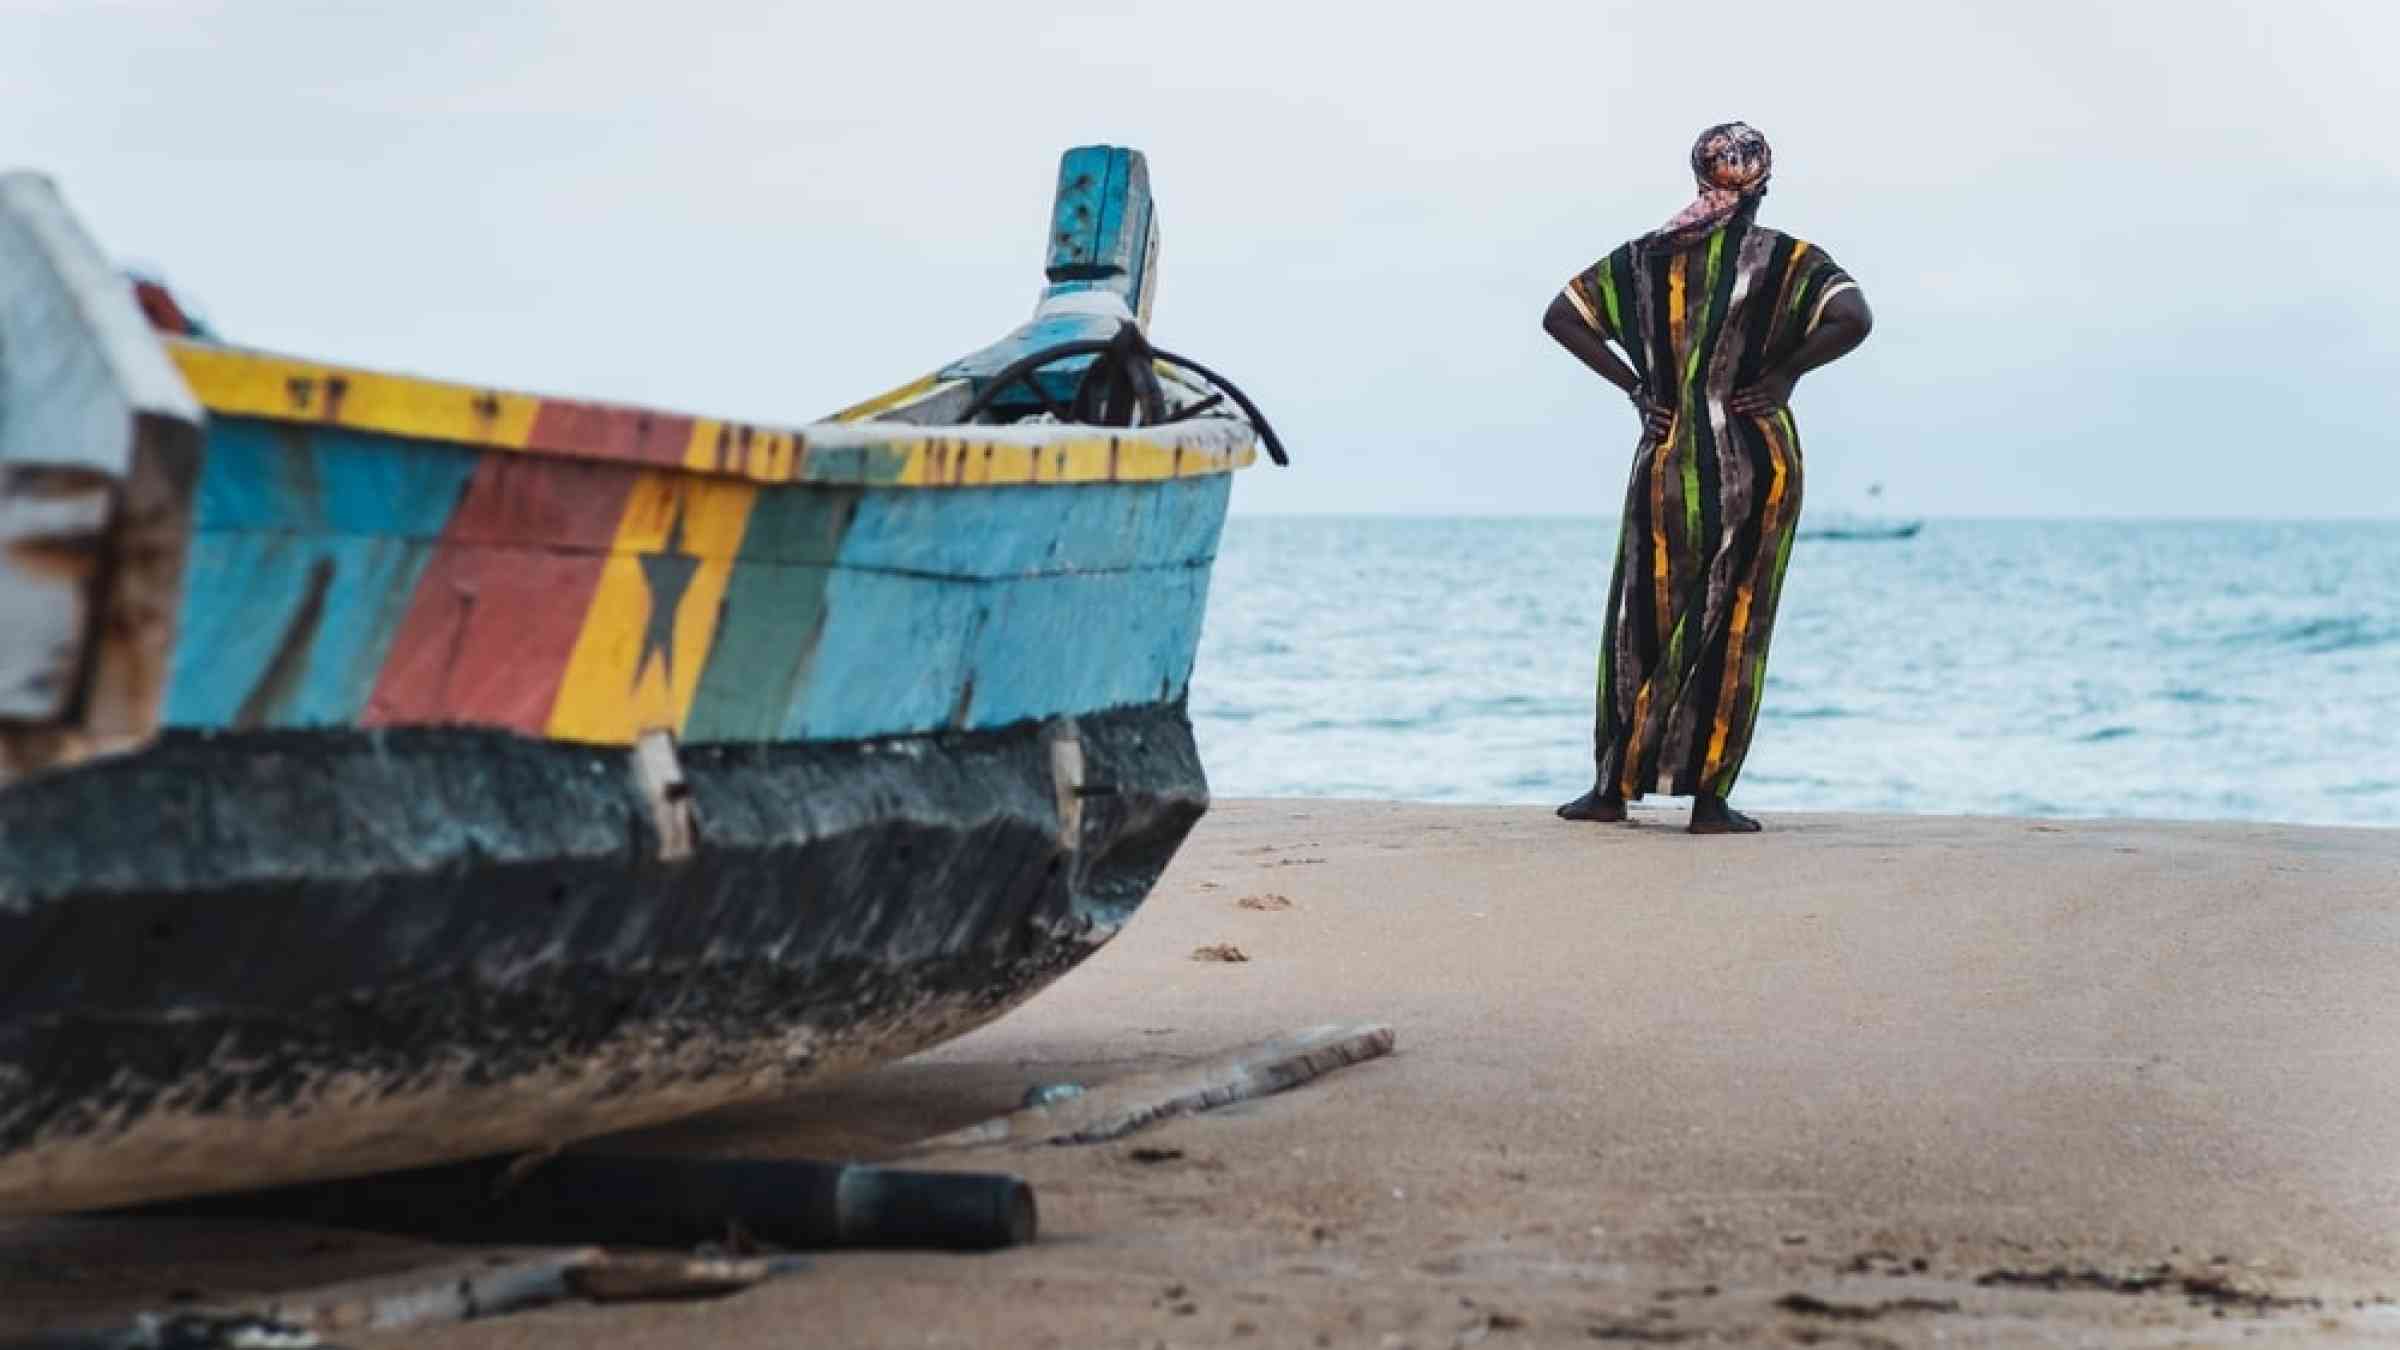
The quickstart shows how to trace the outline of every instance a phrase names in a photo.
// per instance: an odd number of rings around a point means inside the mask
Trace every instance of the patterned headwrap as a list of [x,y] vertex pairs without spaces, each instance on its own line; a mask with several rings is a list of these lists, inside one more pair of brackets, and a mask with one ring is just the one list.
[[1732,122],[1710,127],[1698,137],[1689,157],[1700,192],[1697,198],[1651,236],[1652,240],[1672,245],[1703,238],[1740,210],[1765,196],[1772,169],[1772,152],[1762,133],[1744,123]]

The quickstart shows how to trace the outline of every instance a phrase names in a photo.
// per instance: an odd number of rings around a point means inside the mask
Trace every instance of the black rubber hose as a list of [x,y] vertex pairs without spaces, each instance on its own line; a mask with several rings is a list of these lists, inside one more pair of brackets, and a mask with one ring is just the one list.
[[1153,348],[1153,356],[1196,373],[1229,396],[1256,428],[1267,448],[1271,459],[1277,466],[1289,466],[1288,455],[1264,415],[1251,400],[1230,381],[1197,362],[1164,350]]
[[[958,416],[963,423],[986,411],[1007,386],[1022,379],[1046,404],[1051,402],[1029,376],[1044,366],[1081,355],[1098,355],[1124,349],[1125,332],[1133,331],[1138,351],[1201,376],[1236,404],[1257,430],[1273,463],[1281,467],[1290,464],[1287,452],[1262,411],[1229,380],[1196,361],[1162,349],[1149,347],[1130,323],[1114,338],[1106,340],[1081,340],[1060,344],[1028,354],[998,371]],[[1159,418],[1160,423],[1190,415],[1188,411],[1174,419]],[[1059,411],[1054,403],[1050,404],[1054,415]]]
[[1033,1192],[1021,1178],[1002,1174],[906,1171],[795,1159],[762,1160],[568,1153],[544,1160],[519,1177],[505,1158],[171,1202],[128,1212],[152,1216],[270,1218],[460,1241],[685,1247],[724,1239],[736,1228],[766,1243],[788,1248],[889,1247],[986,1250],[1032,1242],[1039,1228]]
[[[1027,378],[1036,370],[1061,360],[1104,352],[1112,345],[1112,340],[1079,340],[1036,351],[1011,363],[993,376],[959,415],[959,422],[971,422],[975,416],[985,411],[1008,386],[1024,379],[1046,403],[1050,402],[1047,396]],[[1050,409],[1055,415],[1065,411],[1052,402]]]

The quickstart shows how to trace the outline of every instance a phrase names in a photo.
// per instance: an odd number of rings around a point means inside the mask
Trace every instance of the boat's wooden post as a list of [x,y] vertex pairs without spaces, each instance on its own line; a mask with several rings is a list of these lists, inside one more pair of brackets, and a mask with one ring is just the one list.
[[1069,149],[1062,157],[1053,211],[1046,275],[1052,284],[1045,297],[1080,291],[1103,291],[1117,295],[1146,330],[1155,288],[1157,228],[1145,157],[1139,151],[1113,146],[1086,146]]
[[697,835],[695,815],[690,798],[690,790],[678,758],[672,733],[661,728],[643,732],[635,743],[633,761],[637,785],[651,809],[653,824],[658,836],[659,861],[679,861],[692,855]]
[[1072,719],[1065,719],[1053,725],[1050,732],[1050,755],[1054,789],[1060,816],[1060,847],[1071,854],[1080,847],[1086,763],[1080,735]]
[[159,725],[181,594],[203,413],[144,319],[131,291],[71,215],[48,179],[32,173],[0,174],[0,785],[37,771],[140,745]]
[[[831,415],[830,421],[890,420],[932,425],[957,417],[989,380],[1023,357],[1069,341],[1109,339],[1130,319],[1147,331],[1157,284],[1159,227],[1145,156],[1131,148],[1095,145],[1071,148],[1062,155],[1045,246],[1046,285],[1032,319],[992,345],[964,357],[915,382]],[[1068,399],[1089,358],[1064,361],[1037,376],[1056,399]],[[1018,388],[1000,401],[1021,411],[1034,407],[1029,392]]]
[[[1066,342],[1109,339],[1130,319],[1146,329],[1156,287],[1158,222],[1145,159],[1139,151],[1110,145],[1071,148],[1063,155],[1050,220],[1045,263],[1046,287],[1032,319],[999,341],[944,368],[936,378],[946,385],[974,391],[1022,358]],[[1070,398],[1090,358],[1064,360],[1035,375],[1060,402]],[[1020,388],[1004,393],[1001,404],[1024,399],[1029,408],[1032,394]]]

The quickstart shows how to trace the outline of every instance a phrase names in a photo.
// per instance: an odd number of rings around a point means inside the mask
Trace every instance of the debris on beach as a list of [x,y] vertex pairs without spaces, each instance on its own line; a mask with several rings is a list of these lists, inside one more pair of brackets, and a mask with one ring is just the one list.
[[1086,1093],[1051,1105],[1032,1107],[921,1141],[902,1152],[902,1156],[976,1147],[1095,1143],[1120,1138],[1159,1120],[1282,1092],[1335,1070],[1390,1053],[1395,1043],[1394,1029],[1381,1023],[1327,1024],[1245,1047],[1197,1064],[1139,1075],[1090,1088]]
[[1293,902],[1286,896],[1274,892],[1242,897],[1237,903],[1240,908],[1251,910],[1272,912],[1288,910],[1294,907]]
[[1697,1338],[1703,1333],[1697,1328],[1660,1325],[1655,1322],[1612,1320],[1586,1326],[1586,1337],[1594,1341],[1651,1344],[1676,1344]]
[[1195,949],[1191,959],[1204,962],[1239,963],[1248,962],[1251,958],[1237,946],[1231,943],[1216,943]]
[[1866,1303],[1851,1303],[1828,1300],[1803,1292],[1793,1292],[1779,1298],[1774,1305],[1777,1309],[1794,1314],[1843,1321],[1859,1321],[1874,1320],[1893,1313],[1956,1313],[1961,1308],[1957,1300],[1909,1297]]
[[182,1312],[169,1315],[144,1314],[126,1328],[50,1333],[10,1344],[54,1350],[337,1350],[306,1328],[267,1317],[241,1313]]
[[2167,1262],[2121,1271],[2054,1265],[2044,1269],[1998,1268],[1977,1276],[1976,1286],[2067,1292],[2093,1291],[2131,1295],[2182,1294],[2193,1307],[2238,1308],[2258,1313],[2323,1307],[2321,1298],[2279,1296],[2267,1290],[2245,1287],[2224,1271],[2187,1271]]
[[597,1303],[711,1298],[744,1290],[762,1281],[808,1268],[804,1257],[714,1258],[665,1254],[613,1254],[587,1248],[543,1253],[484,1254],[473,1259],[264,1297],[255,1308],[144,1313],[127,1327],[46,1334],[24,1344],[67,1350],[341,1350],[324,1336],[463,1323],[579,1299]]
[[1014,1175],[951,1171],[919,1172],[815,1159],[588,1153],[578,1151],[546,1156],[529,1168],[510,1157],[173,1202],[143,1212],[160,1217],[299,1221],[457,1242],[539,1244],[566,1243],[678,1250],[723,1242],[730,1233],[782,1250],[886,1247],[982,1251],[1030,1243],[1038,1233],[1038,1209],[1031,1187]]
[[1047,1106],[1083,1095],[1086,1090],[1083,1084],[1072,1082],[1057,1082],[1032,1085],[1020,1099],[1020,1107],[1027,1108]]
[[777,1275],[805,1268],[805,1262],[795,1257],[708,1258],[665,1255],[616,1255],[568,1269],[567,1285],[576,1294],[595,1303],[703,1299],[738,1292]]

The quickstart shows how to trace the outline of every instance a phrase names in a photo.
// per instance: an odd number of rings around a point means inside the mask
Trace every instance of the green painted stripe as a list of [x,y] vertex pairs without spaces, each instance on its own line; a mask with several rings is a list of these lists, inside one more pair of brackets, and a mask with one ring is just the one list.
[[780,739],[788,712],[806,684],[827,615],[826,595],[842,540],[853,517],[859,493],[855,489],[762,490],[753,508],[723,601],[723,612],[682,736],[689,743]]

